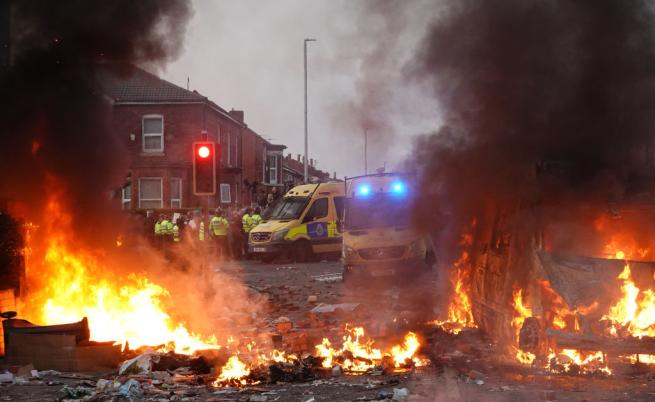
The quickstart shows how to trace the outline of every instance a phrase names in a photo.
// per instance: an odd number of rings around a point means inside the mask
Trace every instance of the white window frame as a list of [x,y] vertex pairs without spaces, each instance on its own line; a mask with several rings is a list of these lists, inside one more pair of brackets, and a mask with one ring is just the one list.
[[[148,114],[142,116],[142,152],[147,153],[160,153],[164,152],[165,145],[164,140],[164,116],[159,114]],[[160,118],[161,120],[162,130],[160,134],[155,134],[151,133],[147,134],[145,132],[145,120],[154,118]],[[161,147],[157,149],[146,149],[145,144],[146,146],[146,137],[154,137],[157,136],[161,136]]]
[[[229,183],[220,183],[220,195],[219,193],[220,199],[220,203],[231,203],[231,187]],[[227,189],[227,197],[224,198],[224,189]]]
[[231,139],[232,133],[230,129],[227,134],[227,165],[228,167],[232,167],[231,158]]
[[[121,189],[121,208],[124,209],[130,209],[132,200],[131,197],[132,183],[128,183],[122,188]],[[130,208],[126,207],[126,206],[129,202],[130,206]],[[127,192],[125,191],[128,190]]]
[[[159,201],[160,205],[159,208],[160,210],[163,206],[163,178],[161,177],[143,177],[139,178],[139,186],[138,190],[139,196],[139,208],[142,208],[142,201]],[[141,192],[142,186],[141,184],[143,180],[159,180],[160,182],[160,198],[158,199],[153,198],[153,199],[148,198],[143,200]],[[158,208],[153,208],[156,209]]]
[[[182,208],[183,193],[182,191],[183,187],[182,185],[183,181],[182,178],[176,177],[171,177],[170,179],[170,183],[171,189],[173,188],[173,184],[176,180],[178,182],[178,186],[179,198],[175,198],[175,200],[172,196],[172,191],[170,191],[171,196],[170,199],[170,207],[173,208]],[[178,205],[179,206],[174,206],[173,203],[177,201]]]
[[[274,184],[274,185],[278,184],[278,160],[279,155],[271,153],[267,155],[267,158],[271,158],[271,157],[275,158],[274,163],[270,164],[269,165],[269,172],[268,183],[270,184]],[[270,179],[272,175],[274,171],[273,180]]]

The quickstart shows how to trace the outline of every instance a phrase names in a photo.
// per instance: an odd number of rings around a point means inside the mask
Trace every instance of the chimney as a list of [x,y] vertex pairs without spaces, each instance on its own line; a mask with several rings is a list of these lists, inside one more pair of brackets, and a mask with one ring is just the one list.
[[244,112],[245,111],[232,109],[232,110],[229,111],[230,116],[231,116],[236,120],[242,123],[244,122]]
[[313,158],[310,158],[309,161],[310,161],[309,165],[312,167],[315,167],[314,162],[315,162]]
[[301,155],[299,154],[297,154],[297,161],[300,162],[301,160]]
[[337,177],[336,172],[335,170],[333,173],[333,178],[335,181]]
[[289,160],[292,158],[292,155],[293,154],[289,153],[286,155],[286,159]]

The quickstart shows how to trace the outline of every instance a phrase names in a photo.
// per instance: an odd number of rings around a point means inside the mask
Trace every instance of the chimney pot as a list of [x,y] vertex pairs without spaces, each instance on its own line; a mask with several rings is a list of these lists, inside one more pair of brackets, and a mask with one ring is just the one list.
[[297,154],[297,161],[300,162],[301,160],[301,155],[299,154]]
[[232,110],[229,111],[229,114],[236,120],[243,123],[244,121],[244,112],[245,111],[232,109]]

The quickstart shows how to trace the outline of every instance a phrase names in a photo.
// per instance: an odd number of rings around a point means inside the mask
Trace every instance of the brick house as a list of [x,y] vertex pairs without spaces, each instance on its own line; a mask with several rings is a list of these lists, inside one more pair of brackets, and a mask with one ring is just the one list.
[[277,144],[273,144],[266,140],[250,128],[247,127],[242,131],[243,167],[242,182],[244,191],[243,196],[243,203],[248,204],[257,203],[259,196],[270,192],[273,187],[278,187],[279,190],[284,190],[283,175],[283,152],[286,146]]
[[[119,73],[109,68],[102,70],[99,76],[100,85],[113,107],[112,131],[123,140],[129,155],[130,169],[120,196],[123,208],[133,211],[151,209],[185,209],[206,206],[210,207],[234,205],[240,202],[242,169],[241,146],[241,135],[246,126],[243,122],[201,94],[177,86],[139,68],[129,67],[127,73],[123,67]],[[192,143],[205,138],[217,142],[220,146],[220,160],[217,167],[217,196],[199,198],[192,193]]]
[[[282,163],[282,171],[283,177],[282,179],[286,190],[291,188],[304,182],[304,165],[299,154],[295,160],[291,154],[287,154]],[[330,174],[319,169],[315,165],[314,160],[310,158],[310,163],[308,167],[308,175],[309,182],[315,183],[316,182],[326,182],[331,180]],[[332,179],[333,181],[336,177]]]

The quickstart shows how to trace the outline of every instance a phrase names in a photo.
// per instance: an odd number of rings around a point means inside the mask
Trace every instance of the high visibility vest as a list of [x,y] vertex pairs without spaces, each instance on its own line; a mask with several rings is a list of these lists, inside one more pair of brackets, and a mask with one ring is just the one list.
[[162,235],[161,228],[161,222],[159,221],[157,221],[154,226],[154,231],[155,235]]
[[218,216],[214,216],[210,221],[210,227],[211,233],[215,236],[227,236],[228,222],[225,218]]
[[179,231],[179,227],[176,223],[173,227],[172,232],[174,242],[179,242],[180,240]]
[[253,222],[252,217],[248,214],[244,214],[242,218],[242,224],[243,230],[247,233],[249,233],[251,230],[253,226]]
[[205,238],[204,221],[201,221],[199,225],[199,240],[204,242]]
[[252,228],[256,227],[262,221],[262,217],[258,214],[253,214],[251,218],[252,218]]
[[160,234],[164,235],[168,235],[171,234],[172,228],[172,224],[169,220],[165,219],[166,220],[162,220],[160,224]]

